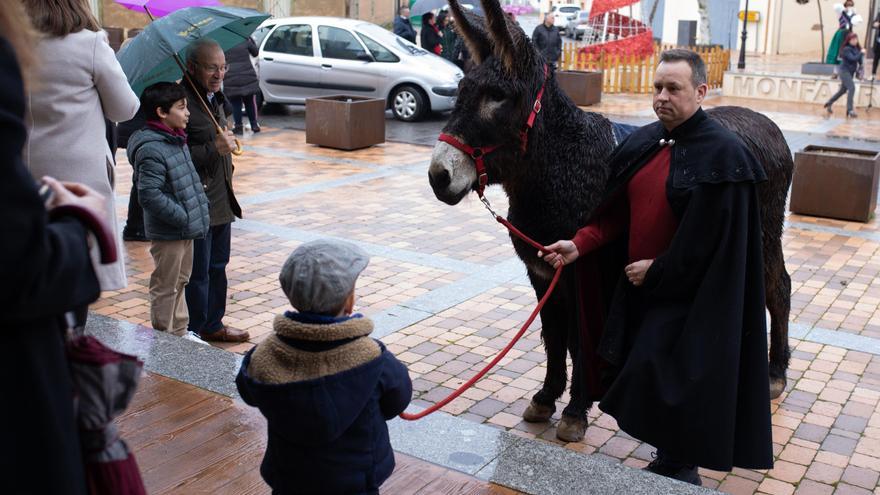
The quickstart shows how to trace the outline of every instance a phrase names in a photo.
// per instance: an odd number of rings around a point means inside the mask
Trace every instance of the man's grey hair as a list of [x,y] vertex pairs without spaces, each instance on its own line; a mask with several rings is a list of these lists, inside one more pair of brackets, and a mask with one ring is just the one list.
[[185,56],[186,56],[186,62],[187,68],[191,70],[196,65],[201,62],[204,53],[209,50],[222,50],[219,44],[214,40],[207,38],[200,38],[188,46]]
[[698,53],[685,49],[670,49],[661,53],[660,58],[660,62],[670,62],[685,61],[690,67],[692,71],[691,79],[694,89],[703,84],[707,84],[707,71],[705,63]]

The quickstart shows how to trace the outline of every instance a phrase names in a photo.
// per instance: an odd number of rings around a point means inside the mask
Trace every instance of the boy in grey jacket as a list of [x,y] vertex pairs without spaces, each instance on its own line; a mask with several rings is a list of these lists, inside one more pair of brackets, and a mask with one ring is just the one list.
[[151,322],[154,329],[168,332],[185,336],[189,318],[183,291],[190,278],[193,255],[193,239],[202,238],[206,235],[209,225],[208,201],[200,178],[194,167],[186,141],[185,129],[190,115],[183,87],[176,83],[160,82],[145,89],[141,97],[141,105],[147,119],[146,126],[132,135],[128,141],[127,155],[135,170],[134,181],[144,213],[145,234],[151,242],[150,252],[155,265],[149,284]]

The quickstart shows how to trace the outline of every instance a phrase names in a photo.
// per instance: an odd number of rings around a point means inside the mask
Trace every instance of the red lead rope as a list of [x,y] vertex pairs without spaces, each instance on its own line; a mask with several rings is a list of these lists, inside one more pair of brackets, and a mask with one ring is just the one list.
[[[494,359],[470,379],[442,400],[427,408],[417,413],[412,414],[404,412],[399,415],[404,420],[416,420],[424,417],[438,410],[459,396],[477,382],[503,358],[525,333],[539,313],[553,292],[561,275],[564,264],[560,265],[557,269],[547,291],[522,327],[505,348],[496,355]],[[496,220],[507,228],[512,233],[541,252],[547,253],[543,246],[522,233],[507,220],[495,214],[488,205],[488,201],[483,201]]]
[[[557,269],[547,291],[523,326],[506,347],[489,363],[475,375],[442,400],[427,408],[417,413],[412,414],[404,412],[399,415],[404,420],[416,420],[424,417],[438,410],[459,396],[477,382],[503,358],[525,333],[539,313],[553,292],[562,273],[563,265],[560,265]],[[445,133],[441,133],[439,140],[447,143],[467,154],[474,160],[478,178],[478,185],[477,192],[481,200],[493,217],[513,234],[542,253],[547,253],[543,246],[521,232],[506,219],[496,214],[483,194],[488,178],[483,160],[485,155],[497,149],[500,145],[481,148],[477,147],[472,147]],[[531,114],[521,136],[521,142],[524,153],[527,143],[527,133],[534,123],[535,118],[541,109],[541,100],[544,90],[543,85],[538,94]],[[545,65],[545,78],[547,70]]]

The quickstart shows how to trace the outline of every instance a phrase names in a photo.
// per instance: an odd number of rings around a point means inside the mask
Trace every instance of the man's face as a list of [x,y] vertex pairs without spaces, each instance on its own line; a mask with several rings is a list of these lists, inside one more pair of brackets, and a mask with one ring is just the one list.
[[410,10],[409,8],[405,8],[400,11],[400,15],[405,18],[408,18],[410,15]]
[[156,109],[158,114],[164,124],[173,129],[185,129],[188,123],[190,113],[187,107],[187,100],[184,98],[175,102],[166,114],[161,108]]
[[673,129],[691,117],[699,108],[708,88],[704,83],[694,88],[691,78],[692,72],[688,63],[684,61],[675,61],[673,62],[661,62],[655,73],[654,85],[653,108],[658,118],[668,130]]
[[544,20],[544,25],[548,27],[550,27],[554,25],[554,18],[553,14],[546,14]]
[[218,48],[208,49],[203,50],[193,68],[193,74],[198,82],[210,92],[215,92],[219,91],[228,67],[226,63],[224,52]]

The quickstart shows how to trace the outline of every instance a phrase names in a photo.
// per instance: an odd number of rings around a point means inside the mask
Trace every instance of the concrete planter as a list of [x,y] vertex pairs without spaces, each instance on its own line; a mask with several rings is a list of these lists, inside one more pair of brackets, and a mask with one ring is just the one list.
[[344,150],[352,150],[366,147],[385,142],[385,101],[380,99],[341,95],[329,96],[306,99],[306,143]]
[[571,71],[566,70],[556,72],[556,78],[559,86],[574,102],[577,106],[586,106],[596,104],[600,102],[603,82],[603,73],[600,71]]
[[795,165],[790,202],[790,211],[801,214],[865,222],[869,221],[876,207],[877,201],[878,178],[880,178],[880,153],[870,151],[809,145],[795,154]]

